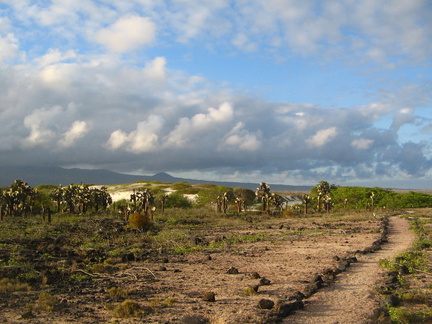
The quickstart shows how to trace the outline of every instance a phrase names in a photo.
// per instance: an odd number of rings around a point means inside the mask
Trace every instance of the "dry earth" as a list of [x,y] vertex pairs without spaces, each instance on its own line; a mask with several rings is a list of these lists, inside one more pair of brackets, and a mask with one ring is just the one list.
[[[405,220],[397,217],[391,217],[389,242],[382,245],[382,250],[365,254],[363,253],[381,238],[381,221],[372,217],[362,220],[350,219],[328,222],[326,216],[313,218],[282,218],[259,224],[253,224],[231,228],[208,229],[208,233],[197,240],[196,245],[222,240],[231,233],[254,236],[262,234],[267,239],[256,242],[234,244],[222,250],[204,248],[202,252],[182,255],[169,255],[162,250],[142,258],[135,258],[115,265],[109,273],[93,274],[91,280],[76,282],[72,285],[67,282],[52,282],[45,288],[58,299],[58,303],[52,312],[34,310],[29,314],[27,305],[37,298],[36,292],[20,292],[0,296],[0,322],[9,323],[178,323],[264,323],[279,319],[290,312],[285,308],[295,302],[295,298],[302,299],[306,307],[287,317],[285,323],[365,323],[376,303],[370,291],[379,275],[378,260],[397,253],[409,246],[413,237],[408,230]],[[115,298],[109,292],[113,286],[128,292],[127,298],[136,301],[142,310],[137,316],[129,318],[118,318],[112,308],[126,298]],[[334,277],[335,272],[342,264],[349,265],[345,258],[354,256],[360,261],[351,264],[347,272],[343,272]],[[56,267],[66,269],[68,260],[58,258]],[[319,285],[324,287],[315,293],[317,274],[322,280]],[[215,299],[205,300],[209,293],[214,293]],[[303,299],[303,295],[312,297]],[[254,292],[252,286],[259,291]]]

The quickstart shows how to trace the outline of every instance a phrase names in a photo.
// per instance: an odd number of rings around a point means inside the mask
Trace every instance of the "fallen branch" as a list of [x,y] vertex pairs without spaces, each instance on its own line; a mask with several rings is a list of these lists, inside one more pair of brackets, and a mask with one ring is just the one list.
[[99,273],[95,273],[93,274],[80,269],[76,269],[76,270],[71,271],[74,272],[80,272],[91,277],[95,278],[99,277],[97,278],[108,278],[113,279],[112,277],[103,275],[104,274]]
[[124,273],[127,273],[127,271],[134,270],[145,270],[149,272],[154,278],[155,280],[156,278],[156,277],[154,273],[149,269],[145,267],[132,267],[132,268],[125,270]]

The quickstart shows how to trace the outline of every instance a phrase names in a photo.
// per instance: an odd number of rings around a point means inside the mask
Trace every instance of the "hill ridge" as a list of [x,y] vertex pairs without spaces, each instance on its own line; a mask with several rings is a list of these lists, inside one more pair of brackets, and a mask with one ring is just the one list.
[[[169,182],[173,183],[178,182],[187,182],[193,184],[211,184],[232,187],[238,187],[255,190],[258,184],[254,183],[202,180],[175,177],[165,172],[160,172],[150,176],[146,175],[134,175],[119,173],[103,169],[88,169],[72,168],[68,169],[60,167],[22,166],[0,166],[0,186],[8,186],[16,180],[21,180],[27,182],[30,186],[35,187],[42,184],[61,185],[77,184],[82,183],[98,185],[109,185],[131,183],[139,181],[150,181]],[[298,186],[268,183],[274,191],[309,191],[313,186]]]

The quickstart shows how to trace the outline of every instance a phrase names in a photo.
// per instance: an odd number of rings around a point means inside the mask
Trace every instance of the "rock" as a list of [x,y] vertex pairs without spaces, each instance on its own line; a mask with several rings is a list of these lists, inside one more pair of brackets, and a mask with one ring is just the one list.
[[214,302],[216,301],[215,298],[215,293],[213,292],[206,292],[203,297],[203,300],[206,301],[210,302]]
[[301,309],[304,307],[304,303],[301,301],[293,301],[295,302],[284,303],[280,303],[277,307],[277,312],[279,317],[286,317],[291,314],[297,310]]
[[271,283],[272,282],[268,279],[264,277],[260,279],[259,285],[263,286],[264,285],[270,285]]
[[399,305],[400,304],[400,300],[398,296],[394,294],[390,294],[392,295],[388,295],[381,303],[381,306],[386,306],[395,307]]
[[257,272],[253,272],[250,274],[251,278],[256,279],[260,279],[261,278],[259,274]]
[[312,281],[315,282],[319,283],[320,284],[324,283],[324,282],[321,276],[319,275],[315,275],[315,276]]
[[203,239],[204,238],[199,237],[195,237],[194,240],[194,244],[197,245],[208,245],[208,242]]
[[271,309],[273,308],[275,303],[271,300],[267,299],[261,299],[258,303],[258,307],[261,309]]
[[289,298],[288,296],[288,301],[292,301],[292,300],[296,301],[300,301],[304,299],[305,297],[305,296],[302,292],[298,291],[294,292]]
[[239,274],[239,273],[238,269],[232,266],[232,267],[227,270],[227,274]]
[[305,297],[307,298],[314,294],[315,293],[322,287],[322,283],[318,282],[312,282],[308,284],[305,289],[304,292]]
[[409,274],[409,270],[407,266],[403,265],[400,265],[399,272],[399,274],[403,275],[404,274]]
[[33,314],[32,311],[27,311],[29,312],[26,312],[21,315],[21,319],[29,319],[36,318],[36,315]]
[[210,320],[202,315],[196,314],[192,314],[194,315],[185,315],[180,321],[180,323],[185,324],[205,324],[210,322]]
[[337,269],[341,271],[342,272],[346,270],[350,265],[350,263],[346,261],[339,261]]
[[346,260],[349,264],[354,263],[358,261],[356,257],[354,256],[350,256],[352,257],[347,257]]
[[135,256],[133,252],[128,252],[130,253],[126,253],[121,256],[122,260],[122,262],[135,261]]
[[258,292],[260,285],[253,285],[255,286],[249,286],[256,292]]

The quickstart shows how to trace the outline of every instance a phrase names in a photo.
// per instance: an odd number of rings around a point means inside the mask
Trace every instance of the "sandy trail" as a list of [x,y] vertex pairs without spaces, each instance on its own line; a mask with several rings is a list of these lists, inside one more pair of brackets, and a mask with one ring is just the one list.
[[353,263],[347,271],[338,276],[334,284],[321,290],[310,298],[305,301],[305,308],[286,318],[282,323],[300,323],[298,324],[318,323],[322,324],[327,323],[337,324],[352,323],[367,323],[373,311],[377,306],[377,302],[374,300],[372,289],[381,276],[384,270],[379,266],[378,261],[398,254],[405,251],[411,246],[415,236],[408,228],[409,224],[406,219],[398,217],[390,217],[388,242],[382,246],[382,250],[358,258],[359,262]]

